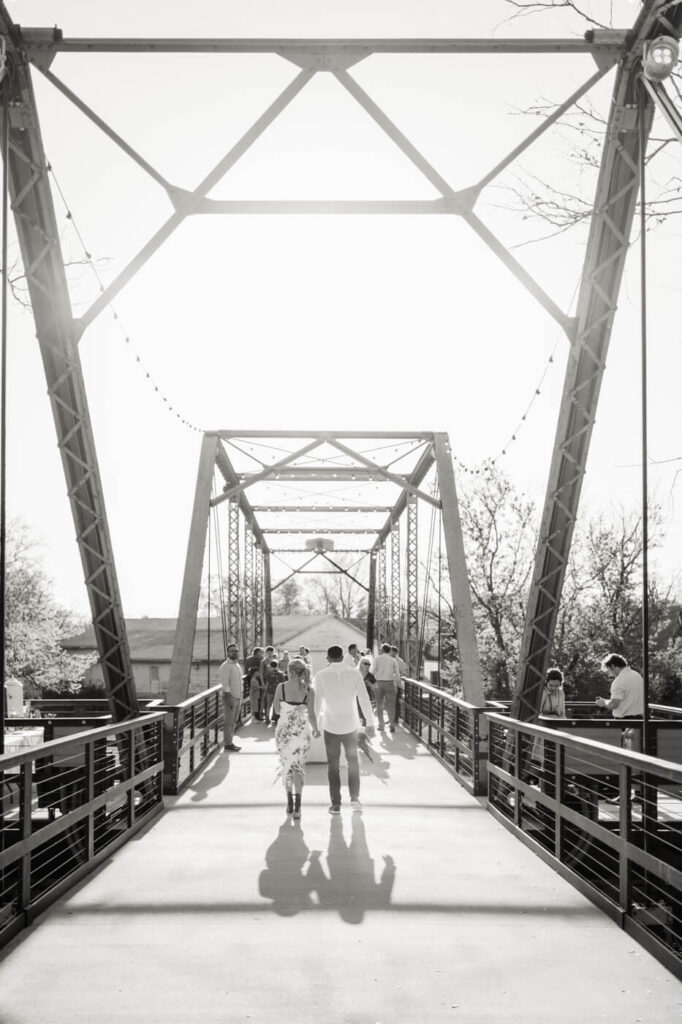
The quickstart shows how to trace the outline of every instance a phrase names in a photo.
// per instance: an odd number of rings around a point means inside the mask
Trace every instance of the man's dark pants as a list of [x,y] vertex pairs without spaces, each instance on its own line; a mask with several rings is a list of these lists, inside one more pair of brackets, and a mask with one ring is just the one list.
[[360,782],[357,740],[357,734],[355,730],[346,734],[339,734],[331,733],[325,730],[324,737],[328,766],[328,775],[331,804],[341,804],[341,784],[339,764],[342,744],[345,752],[348,769],[348,783],[351,802],[359,798]]

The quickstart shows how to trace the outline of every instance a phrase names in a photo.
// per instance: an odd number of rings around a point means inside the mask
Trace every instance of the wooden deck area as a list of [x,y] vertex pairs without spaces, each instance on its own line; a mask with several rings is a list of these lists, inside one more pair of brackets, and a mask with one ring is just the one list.
[[187,792],[171,801],[156,822],[9,945],[0,959],[0,1024],[107,1024],[124,1021],[165,1024],[253,1022],[257,1024],[421,1024],[425,1022],[515,1022],[636,1021],[663,1024],[682,1018],[682,985],[635,942],[505,830],[405,731],[373,740],[378,755],[374,765],[363,759],[362,815],[353,815],[346,804],[340,819],[329,816],[325,765],[309,765],[301,824],[286,819],[282,786],[273,783],[276,764],[272,732],[256,723],[239,732],[240,754],[221,754]]

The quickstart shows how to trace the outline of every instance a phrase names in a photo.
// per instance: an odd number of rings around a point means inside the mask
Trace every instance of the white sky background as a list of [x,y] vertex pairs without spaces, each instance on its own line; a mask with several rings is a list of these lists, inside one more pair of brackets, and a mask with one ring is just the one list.
[[[456,455],[469,465],[500,452],[516,427],[555,348],[555,360],[518,438],[501,464],[542,506],[568,346],[561,329],[457,217],[203,217],[188,219],[113,303],[143,365],[181,414],[201,428],[447,430]],[[181,426],[150,386],[110,312],[103,313],[81,341],[82,358],[125,615],[177,615],[201,435]],[[51,69],[173,182],[192,189],[297,73],[295,66],[273,56],[99,55],[59,55]],[[560,103],[595,70],[590,56],[373,56],[350,72],[455,188],[473,184],[537,124],[536,118],[511,115],[542,98]],[[576,34],[580,24],[551,15],[501,24],[510,11],[500,0],[473,5],[407,0],[198,2],[190,7],[174,0],[119,0],[112,6],[85,0],[14,0],[9,11],[22,26],[57,24],[68,36],[444,37]],[[212,193],[214,198],[431,198],[431,187],[330,75],[318,75]],[[109,282],[172,212],[165,194],[35,71],[34,79],[46,152],[90,253],[109,260],[102,275]],[[86,614],[87,600],[31,315],[14,307],[10,310],[8,477],[8,513],[22,516],[44,540],[45,561],[60,602]],[[635,247],[628,260],[583,491],[583,511],[640,502],[639,257]],[[675,218],[649,235],[650,458],[660,460],[682,456],[679,392],[682,362],[679,327],[681,242]],[[568,310],[578,284],[587,229],[514,251],[560,308]],[[665,578],[682,570],[682,478],[673,462],[651,469],[651,491],[663,502],[668,540],[658,558]],[[566,167],[560,131],[551,131],[498,182],[509,184],[522,166],[563,188],[575,172]],[[488,188],[475,211],[507,245],[546,233],[544,228],[500,209],[501,192]],[[85,267],[72,278],[72,301],[79,316],[99,291]],[[626,28],[634,22],[639,4],[599,2],[591,10]],[[79,243],[56,197],[66,258],[79,257]],[[614,72],[590,94],[606,114]],[[679,174],[679,145],[666,166]]]

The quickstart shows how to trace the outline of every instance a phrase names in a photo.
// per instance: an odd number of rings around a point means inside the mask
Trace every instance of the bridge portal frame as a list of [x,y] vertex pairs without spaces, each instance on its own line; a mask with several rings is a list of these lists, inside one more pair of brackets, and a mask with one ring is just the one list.
[[[459,215],[564,330],[571,346],[564,385],[524,633],[514,712],[519,718],[535,718],[552,641],[639,183],[638,162],[640,139],[647,143],[655,100],[662,103],[661,88],[639,106],[633,101],[645,41],[682,28],[682,7],[663,0],[646,0],[630,31],[594,30],[581,39],[454,40],[324,39],[64,39],[60,29],[18,27],[0,0],[0,33],[5,45],[4,91],[7,99],[9,147],[8,168],[9,190],[48,387],[107,694],[115,722],[137,715],[138,705],[78,346],[85,330],[188,216],[207,214],[289,213],[442,214]],[[275,53],[301,69],[290,84],[192,192],[173,185],[50,70],[56,55],[67,52]],[[348,73],[348,69],[373,54],[440,53],[549,53],[563,54],[590,53],[598,70],[478,182],[455,191]],[[620,63],[607,129],[576,317],[567,316],[473,212],[480,193],[615,65]],[[165,191],[175,211],[80,319],[73,317],[30,72],[32,64]],[[207,199],[209,192],[318,72],[330,72],[436,189],[440,198],[426,201],[222,202]],[[271,624],[270,591],[265,587],[265,620]],[[269,551],[263,546],[263,577],[269,573]]]
[[[443,527],[450,568],[450,577],[465,695],[473,703],[484,703],[481,674],[451,455],[447,435],[428,432],[227,430],[205,433],[202,445],[171,670],[168,699],[175,704],[187,696],[198,607],[208,512],[226,502],[231,509],[237,509],[263,554],[264,623],[265,643],[272,643],[272,593],[279,585],[300,572],[316,572],[308,566],[319,557],[337,573],[343,573],[368,591],[367,643],[371,647],[375,642],[377,602],[380,598],[377,562],[389,536],[398,546],[400,518],[407,515],[407,562],[411,568],[408,584],[411,613],[405,638],[407,655],[416,663],[418,642],[418,560],[416,507],[419,499],[438,509],[447,506]],[[271,480],[327,481],[331,480],[386,481],[400,488],[393,505],[251,505],[246,493],[250,487]],[[369,558],[370,576],[368,588],[326,552],[302,547],[270,548],[266,538],[272,535],[303,535],[311,539],[321,535],[376,535],[371,547],[350,549]],[[364,527],[330,528],[291,526],[286,528],[262,526],[255,510],[287,512],[297,515],[316,513],[389,513],[382,527],[371,529]],[[231,441],[240,443],[259,438],[300,441],[290,453],[253,473],[237,473],[227,450]],[[415,442],[412,471],[400,474],[352,447],[360,439],[380,444],[392,441]],[[284,551],[312,556],[273,587],[271,576],[270,556]],[[346,459],[346,465],[330,468],[313,462],[315,450],[327,446]],[[428,473],[435,468],[445,484],[445,501],[421,487]],[[224,480],[222,493],[211,496],[216,467]],[[392,564],[399,564],[396,548],[392,550]],[[227,565],[228,579],[232,579],[233,569]],[[229,637],[239,644],[239,636]]]

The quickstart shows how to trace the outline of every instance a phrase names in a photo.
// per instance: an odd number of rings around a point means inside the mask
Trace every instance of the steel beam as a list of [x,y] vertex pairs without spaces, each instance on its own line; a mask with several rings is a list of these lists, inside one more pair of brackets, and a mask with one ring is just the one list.
[[239,506],[238,499],[232,498],[228,504],[228,568],[227,641],[239,644],[240,616],[240,535]]
[[64,472],[108,701],[114,722],[138,715],[137,699],[95,445],[76,339],[77,331],[71,307],[32,82],[24,51],[15,45],[16,31],[4,5],[0,5],[0,34],[4,39],[9,70],[6,87],[9,91],[9,143],[8,174],[11,201]]
[[255,596],[254,619],[254,645],[263,647],[264,643],[264,556],[262,546],[257,542],[256,547],[254,595]]
[[418,511],[417,500],[412,496],[408,496],[407,502],[406,527],[406,610],[405,655],[409,675],[414,679],[418,670],[419,654],[418,570]]
[[391,594],[390,629],[388,638],[393,644],[398,645],[400,641],[401,586],[400,555],[400,526],[397,517],[390,527],[391,551]]
[[[671,7],[663,0],[649,0],[644,6],[633,29],[626,54],[618,70],[607,127],[577,307],[577,331],[567,365],[521,649],[521,657],[512,714],[523,720],[537,718],[546,668],[550,654],[600,390],[629,241],[639,185],[640,140],[636,92],[643,41],[669,31],[658,18],[662,11],[678,33],[682,23],[682,4]],[[654,106],[649,102],[646,112],[645,137],[649,134]]]
[[272,600],[272,589],[271,574],[270,553],[267,551],[263,551],[263,580],[264,602],[264,618],[265,640],[265,645],[272,645],[273,641]]
[[327,505],[314,505],[310,506],[302,505],[293,506],[275,505],[252,505],[251,508],[254,513],[339,513],[380,513],[384,514],[391,511],[391,506],[351,505],[341,505],[337,506]]
[[22,39],[32,60],[43,60],[46,54],[74,53],[273,53],[288,57],[304,53],[325,55],[362,52],[368,54],[384,53],[397,54],[543,54],[550,53],[570,55],[613,51],[619,54],[627,33],[614,30],[588,38],[459,38],[388,39],[376,38],[333,39],[321,38],[175,38],[157,37],[131,38],[63,37],[59,29],[42,29],[23,28]]
[[[409,482],[414,489],[419,487],[434,463],[434,457],[433,444],[428,444],[422,453],[409,478]],[[407,493],[403,491],[398,498],[386,522],[380,532],[374,546],[376,551],[386,540],[398,519],[402,514],[406,506]],[[429,503],[439,505],[439,503],[429,496]],[[432,432],[427,439],[432,442],[434,436]],[[423,493],[419,491],[419,497]]]
[[451,595],[455,618],[458,652],[462,676],[464,699],[470,703],[480,707],[485,705],[480,659],[477,643],[469,579],[467,569],[451,451],[447,435],[440,432],[434,436],[434,443],[439,490],[442,502],[443,531],[448,565]]
[[384,544],[378,549],[377,568],[377,588],[376,635],[382,642],[386,637],[387,607],[387,586],[386,563],[386,549]]
[[366,646],[371,652],[374,648],[375,636],[377,597],[377,554],[373,551],[370,557],[369,576],[369,584],[367,602]]
[[216,435],[204,435],[202,441],[191,521],[179,610],[174,641],[167,699],[170,705],[178,704],[187,698],[189,685],[205,549],[212,486],[218,441]]
[[244,562],[241,595],[243,631],[242,640],[242,650],[245,659],[249,654],[255,643],[254,634],[255,610],[255,576],[254,569],[255,553],[253,532],[249,524],[245,522],[244,531]]

